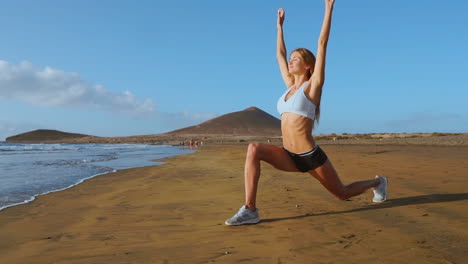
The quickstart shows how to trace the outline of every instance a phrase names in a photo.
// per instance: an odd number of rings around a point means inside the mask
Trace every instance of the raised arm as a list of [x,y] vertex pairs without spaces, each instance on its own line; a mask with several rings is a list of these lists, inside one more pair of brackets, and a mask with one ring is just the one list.
[[293,84],[292,80],[288,77],[289,73],[287,59],[286,60],[287,53],[284,41],[283,34],[283,23],[285,18],[285,14],[284,9],[280,8],[278,11],[277,30],[277,48],[276,55],[282,77],[288,89]]
[[318,47],[316,56],[316,60],[313,73],[310,79],[310,82],[313,89],[311,90],[315,90],[316,95],[317,89],[321,89],[324,83],[325,79],[325,62],[327,45],[329,37],[330,29],[331,25],[332,13],[335,0],[325,0],[325,11],[324,18],[318,42]]

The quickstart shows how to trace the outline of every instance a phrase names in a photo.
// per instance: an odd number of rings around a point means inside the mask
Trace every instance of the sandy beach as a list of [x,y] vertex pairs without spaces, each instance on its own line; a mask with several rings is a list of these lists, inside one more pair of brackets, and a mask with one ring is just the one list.
[[170,158],[162,165],[124,170],[94,178],[67,190],[40,196],[33,202],[0,211],[0,253],[1,263],[252,263],[466,263],[468,256],[468,146],[455,146],[326,144],[322,145],[345,183],[373,178],[377,174],[389,177],[389,200],[378,205],[371,202],[372,191],[344,202],[337,200],[308,174],[280,172],[263,162],[257,205],[263,222],[255,225],[233,227],[222,224],[237,211],[244,201],[243,174],[246,145],[205,145],[195,153]]

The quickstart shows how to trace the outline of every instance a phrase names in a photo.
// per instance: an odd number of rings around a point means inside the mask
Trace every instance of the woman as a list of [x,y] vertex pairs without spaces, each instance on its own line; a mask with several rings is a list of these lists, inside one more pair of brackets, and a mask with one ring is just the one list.
[[386,200],[387,184],[387,177],[377,176],[371,180],[357,182],[344,186],[340,180],[332,164],[323,151],[315,142],[312,136],[312,129],[319,120],[322,89],[325,79],[325,60],[327,44],[329,36],[334,0],[325,0],[325,14],[318,43],[317,58],[308,50],[303,48],[296,49],[291,53],[289,63],[286,60],[286,50],[283,37],[283,25],[285,14],[283,9],[278,9],[277,32],[277,57],[282,77],[288,89],[278,100],[278,110],[281,115],[281,124],[283,143],[283,148],[272,145],[255,143],[249,143],[245,166],[245,191],[246,199],[245,203],[234,216],[226,221],[226,225],[254,224],[261,221],[256,206],[256,197],[257,187],[260,175],[260,161],[265,161],[277,169],[289,172],[307,172],[313,176],[329,191],[342,201],[360,194],[371,188],[375,188],[373,202],[382,202]]

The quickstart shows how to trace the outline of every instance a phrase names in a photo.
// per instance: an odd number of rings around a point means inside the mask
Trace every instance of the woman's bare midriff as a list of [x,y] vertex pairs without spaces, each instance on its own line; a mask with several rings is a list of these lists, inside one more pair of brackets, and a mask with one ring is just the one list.
[[312,149],[316,145],[312,136],[312,131],[314,123],[314,120],[292,113],[283,113],[281,119],[281,125],[283,145],[288,151],[295,153],[301,153],[306,152]]

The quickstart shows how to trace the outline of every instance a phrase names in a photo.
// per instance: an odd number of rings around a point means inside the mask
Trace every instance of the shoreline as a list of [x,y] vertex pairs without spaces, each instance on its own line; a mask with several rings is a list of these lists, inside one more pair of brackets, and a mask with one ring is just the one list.
[[160,159],[164,164],[122,170],[92,178],[72,188],[37,197],[35,201],[0,211],[0,253],[5,262],[12,263],[207,263],[215,262],[230,263],[307,263],[339,263],[343,261],[366,263],[398,263],[402,260],[418,263],[459,263],[466,258],[465,246],[468,242],[467,166],[463,166],[468,149],[464,147],[367,145],[327,145],[323,146],[345,183],[365,179],[377,172],[390,176],[389,200],[381,204],[372,204],[370,192],[343,202],[336,200],[316,181],[307,174],[281,172],[263,163],[258,202],[263,221],[258,225],[233,227],[224,226],[223,221],[235,213],[243,200],[243,167],[246,145],[212,145],[199,148],[196,152]]
[[52,191],[47,191],[43,193],[33,195],[31,198],[22,202],[16,203],[11,205],[7,205],[2,207],[0,207],[0,212],[8,208],[21,205],[30,203],[36,200],[37,197],[45,195],[56,192],[66,191],[66,190],[78,185],[92,178],[107,174],[114,173],[118,171],[118,170],[113,169],[115,170],[108,172],[100,173],[81,179],[76,183],[72,184],[69,186],[63,188],[51,190]]
[[[21,205],[30,203],[34,201],[37,197],[49,194],[50,193],[65,191],[86,181],[103,175],[111,174],[116,172],[120,170],[112,168],[114,170],[106,172],[94,174],[78,180],[78,181],[69,185],[65,187],[54,189],[40,193],[36,194],[32,194],[30,198],[21,202],[16,203],[3,206],[0,206],[0,212],[8,208]],[[165,163],[161,161],[172,156],[167,156],[169,157],[164,157],[160,159],[156,159],[148,160],[148,162],[157,163],[161,164],[152,164],[148,165],[131,167],[125,169],[132,169],[151,166],[159,166]],[[191,153],[183,153],[175,155],[176,156],[189,154]],[[53,144],[69,144],[67,143],[50,143]],[[190,149],[191,151],[196,152],[196,149]],[[172,146],[166,145],[160,145],[165,146],[171,147]],[[26,143],[29,144],[36,144],[34,143]],[[16,142],[11,144],[17,144]],[[48,144],[47,142],[42,144]],[[19,143],[22,144],[24,143]]]

